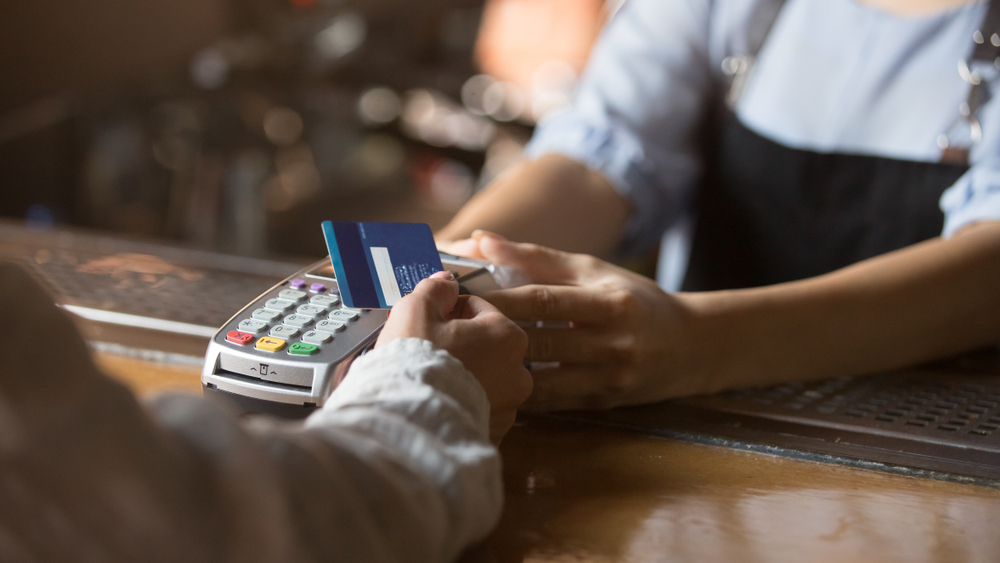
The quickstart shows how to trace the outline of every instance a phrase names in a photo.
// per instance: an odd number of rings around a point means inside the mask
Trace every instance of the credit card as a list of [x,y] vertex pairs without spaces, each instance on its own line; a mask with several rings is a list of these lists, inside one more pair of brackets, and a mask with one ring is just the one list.
[[343,302],[347,307],[373,309],[380,308],[389,309],[403,296],[413,291],[418,282],[443,268],[430,227],[421,223],[393,223],[324,221],[322,227]]

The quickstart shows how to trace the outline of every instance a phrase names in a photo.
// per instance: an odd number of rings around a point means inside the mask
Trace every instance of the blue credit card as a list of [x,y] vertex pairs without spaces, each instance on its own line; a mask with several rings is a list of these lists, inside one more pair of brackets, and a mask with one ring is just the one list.
[[418,282],[443,268],[430,227],[426,224],[325,221],[322,226],[343,302],[349,308],[390,308],[403,296],[413,291]]

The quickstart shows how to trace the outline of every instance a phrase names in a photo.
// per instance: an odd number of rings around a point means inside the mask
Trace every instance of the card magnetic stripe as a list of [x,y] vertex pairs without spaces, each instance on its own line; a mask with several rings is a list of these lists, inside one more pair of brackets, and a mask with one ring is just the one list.
[[[363,247],[357,224],[350,222],[335,222],[325,221],[322,226],[331,252],[331,260],[341,294],[346,303],[379,303],[384,306],[384,298],[371,276],[372,266]],[[358,268],[362,264],[367,264],[369,268]],[[351,265],[351,269],[345,268],[345,262]]]

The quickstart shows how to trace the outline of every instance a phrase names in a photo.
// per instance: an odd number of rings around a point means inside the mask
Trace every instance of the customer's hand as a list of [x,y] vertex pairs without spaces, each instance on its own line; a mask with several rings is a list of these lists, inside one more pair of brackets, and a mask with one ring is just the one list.
[[489,293],[486,298],[510,318],[521,321],[560,321],[564,327],[528,328],[530,361],[559,362],[558,366],[533,370],[534,391],[526,406],[534,410],[601,409],[627,404],[645,403],[707,391],[710,385],[692,369],[691,345],[696,339],[691,330],[693,314],[682,295],[667,294],[651,280],[587,255],[565,253],[530,244],[514,243],[496,235],[480,232],[476,234],[480,254],[495,264],[514,266],[537,284]]
[[466,368],[473,373],[485,389],[491,408],[490,433],[492,442],[497,444],[514,423],[517,409],[531,393],[532,381],[530,374],[523,364],[527,341],[524,331],[484,300],[473,296],[460,296],[458,284],[448,273],[440,272],[419,283],[413,292],[396,303],[376,345],[382,345],[396,338],[409,337],[424,339],[447,351],[461,361]]

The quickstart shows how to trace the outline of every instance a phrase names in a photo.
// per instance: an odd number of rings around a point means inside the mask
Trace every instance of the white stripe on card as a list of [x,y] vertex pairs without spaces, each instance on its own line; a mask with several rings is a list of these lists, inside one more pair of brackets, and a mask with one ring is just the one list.
[[378,276],[384,298],[386,302],[386,306],[391,307],[401,298],[400,290],[395,276],[393,267],[386,247],[370,247],[374,265]]

